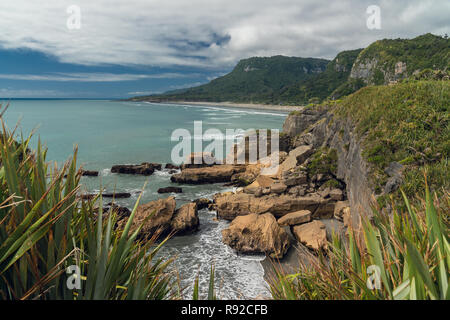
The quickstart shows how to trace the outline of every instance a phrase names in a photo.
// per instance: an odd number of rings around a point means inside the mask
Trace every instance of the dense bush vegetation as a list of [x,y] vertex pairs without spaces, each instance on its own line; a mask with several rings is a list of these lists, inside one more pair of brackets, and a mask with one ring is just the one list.
[[[365,157],[372,167],[372,181],[375,190],[381,191],[388,177],[384,169],[392,162],[396,161],[405,166],[403,188],[408,196],[413,196],[419,192],[422,179],[422,169],[426,168],[431,190],[439,192],[443,188],[449,191],[450,185],[450,173],[448,161],[450,153],[450,81],[410,81],[392,86],[372,86],[364,88],[356,93],[345,98],[334,111],[340,116],[350,117],[356,126],[356,131],[361,138]],[[401,194],[396,194],[398,200]]]

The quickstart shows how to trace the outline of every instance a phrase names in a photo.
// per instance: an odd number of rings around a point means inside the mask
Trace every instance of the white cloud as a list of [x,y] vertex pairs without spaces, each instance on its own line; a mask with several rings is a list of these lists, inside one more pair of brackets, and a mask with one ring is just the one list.
[[50,74],[0,74],[0,79],[18,80],[43,81],[79,82],[108,82],[129,81],[133,81],[145,79],[166,79],[185,78],[198,75],[198,74],[165,73],[157,74],[125,74],[103,73],[54,73]]
[[[239,59],[255,55],[264,56],[278,54],[332,58],[341,50],[366,46],[373,41],[386,37],[411,37],[428,32],[440,33],[449,32],[450,1],[446,0],[421,1],[355,0],[336,1],[302,0],[215,0],[76,0],[31,1],[27,0],[1,0],[0,5],[0,47],[12,49],[25,48],[37,50],[56,57],[63,62],[91,65],[108,64],[164,66],[180,65],[223,68],[232,65]],[[371,31],[366,28],[366,7],[374,3],[381,7],[382,21],[382,30]],[[75,3],[81,7],[81,30],[68,30],[66,26],[67,15],[66,8]]]

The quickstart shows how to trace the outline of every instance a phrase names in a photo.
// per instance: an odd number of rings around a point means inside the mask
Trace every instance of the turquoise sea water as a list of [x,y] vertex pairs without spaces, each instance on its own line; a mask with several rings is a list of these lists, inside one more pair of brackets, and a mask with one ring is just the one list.
[[[38,136],[48,147],[47,160],[56,161],[61,164],[73,153],[74,145],[78,145],[78,163],[88,170],[100,170],[100,177],[82,177],[83,188],[87,191],[98,191],[101,185],[109,191],[130,192],[134,195],[129,199],[121,199],[116,202],[130,208],[134,203],[145,182],[149,180],[142,199],[142,203],[168,196],[157,194],[158,188],[170,186],[170,175],[166,170],[158,171],[149,177],[129,175],[111,174],[110,169],[112,165],[148,162],[166,163],[170,162],[171,149],[178,143],[170,140],[173,130],[180,128],[187,129],[193,135],[194,121],[202,121],[204,131],[210,128],[220,129],[225,135],[225,129],[281,129],[286,114],[281,112],[221,107],[174,105],[95,100],[13,100],[5,116],[7,126],[12,129],[20,119],[19,133],[27,135],[35,128],[37,133],[32,141],[32,147],[36,146]],[[177,255],[176,266],[183,280],[182,285],[191,286],[199,269],[202,276],[200,280],[205,289],[211,263],[215,264],[220,294],[221,298],[251,298],[260,295],[268,295],[267,286],[263,279],[263,271],[259,261],[264,257],[238,255],[221,243],[221,231],[228,223],[224,221],[214,221],[215,213],[204,210],[199,212],[200,222],[200,230],[193,235],[176,237],[169,241],[162,254]],[[177,206],[201,197],[212,197],[216,192],[227,190],[223,185],[183,186],[183,194],[176,194]]]

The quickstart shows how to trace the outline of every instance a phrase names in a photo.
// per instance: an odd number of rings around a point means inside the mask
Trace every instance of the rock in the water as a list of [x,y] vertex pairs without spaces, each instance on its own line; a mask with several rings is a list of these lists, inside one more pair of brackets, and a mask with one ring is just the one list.
[[212,204],[212,201],[206,198],[200,198],[193,201],[196,203],[198,211],[199,210],[203,210],[201,209],[209,208],[209,205]]
[[112,167],[111,171],[112,173],[131,174],[139,174],[148,176],[149,175],[153,174],[155,170],[161,170],[162,167],[161,164],[153,163],[146,163],[146,162],[139,165],[116,165]]
[[[170,232],[172,218],[175,212],[176,204],[174,196],[165,199],[161,199],[147,203],[138,207],[130,229],[130,234],[133,233],[147,218],[147,220],[142,227],[137,238],[146,240],[152,238],[157,232],[159,236]],[[122,229],[126,226],[127,219],[119,220],[119,228]]]
[[265,253],[274,258],[282,258],[287,251],[290,245],[288,235],[285,230],[280,227],[272,214],[266,213],[261,215],[253,214],[238,217],[232,221],[228,228],[222,231],[222,236],[223,242],[239,252],[246,253]]
[[304,224],[295,226],[292,228],[292,232],[297,240],[309,248],[314,250],[327,249],[327,243],[326,226],[321,222],[317,220]]
[[83,176],[98,176],[99,174],[99,172],[97,171],[81,170],[82,177]]
[[172,175],[171,180],[172,182],[190,184],[218,183],[226,182],[230,182],[233,175],[239,172],[243,172],[245,170],[245,166],[236,165],[216,165],[212,166],[198,168],[188,168],[184,169],[181,173]]
[[278,224],[281,226],[290,226],[302,224],[311,221],[311,212],[308,210],[299,210],[301,211],[292,212],[285,215],[278,219]]
[[196,203],[187,203],[180,207],[175,213],[171,222],[171,229],[175,234],[180,235],[185,234],[196,231],[199,225],[199,221],[197,207]]
[[161,194],[164,193],[182,193],[182,188],[180,187],[167,187],[163,188],[160,188],[156,191]]
[[125,192],[121,192],[117,193],[104,193],[101,195],[105,198],[129,198],[131,197],[131,193]]
[[170,163],[168,163],[165,165],[165,169],[174,170],[178,170],[181,168],[178,166],[174,165]]

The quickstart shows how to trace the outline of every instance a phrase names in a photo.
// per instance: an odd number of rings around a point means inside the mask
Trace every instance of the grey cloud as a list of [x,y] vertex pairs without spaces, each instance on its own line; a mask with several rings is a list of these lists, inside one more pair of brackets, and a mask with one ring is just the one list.
[[[73,0],[58,0],[43,2],[24,0],[7,1],[0,2],[0,46],[4,48],[29,48],[56,56],[60,61],[89,65],[109,64],[163,66],[193,66],[218,69],[231,66],[239,59],[251,56],[265,56],[280,54],[296,56],[332,58],[341,50],[363,47],[380,38],[411,37],[428,32],[440,34],[450,33],[450,2],[446,0],[421,1],[417,0],[388,1],[346,0],[342,1],[296,0],[219,0],[215,1],[199,0],[126,0],[78,0],[82,15],[82,26],[80,30],[68,30],[66,26],[66,8],[73,4]],[[382,30],[367,30],[366,25],[366,7],[373,4],[381,8]]]

